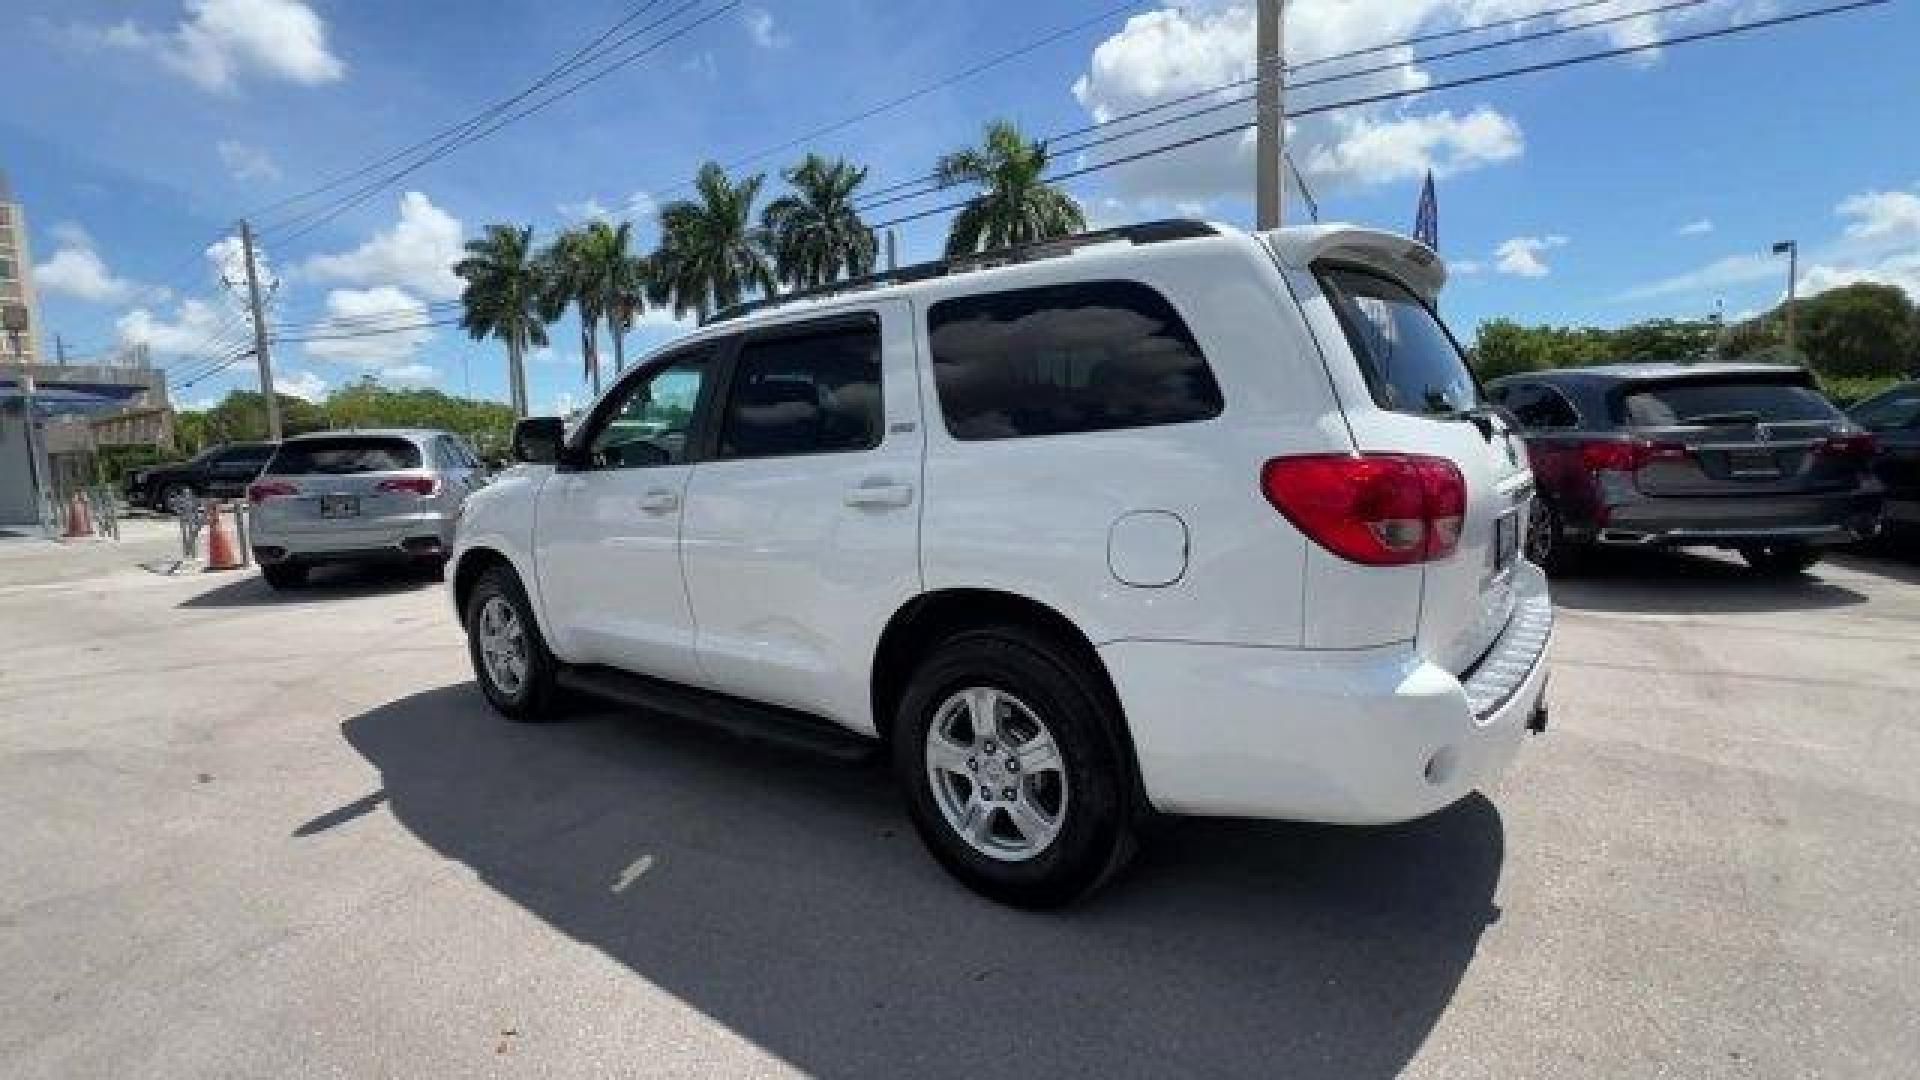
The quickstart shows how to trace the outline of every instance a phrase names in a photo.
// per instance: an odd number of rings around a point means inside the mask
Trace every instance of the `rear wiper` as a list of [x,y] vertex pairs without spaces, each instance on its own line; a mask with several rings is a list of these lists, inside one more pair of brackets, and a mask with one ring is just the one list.
[[1762,419],[1759,413],[1749,410],[1702,414],[1685,418],[1684,423],[1708,426],[1739,424],[1747,424],[1758,425]]
[[1471,422],[1481,434],[1485,442],[1492,443],[1496,432],[1495,420],[1498,415],[1497,406],[1484,405],[1437,414],[1437,418],[1445,420],[1466,420]]

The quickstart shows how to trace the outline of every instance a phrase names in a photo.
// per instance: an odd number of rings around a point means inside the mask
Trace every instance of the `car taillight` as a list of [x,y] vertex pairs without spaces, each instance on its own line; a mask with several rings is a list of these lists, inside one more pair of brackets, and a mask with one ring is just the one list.
[[1444,558],[1457,548],[1466,505],[1466,484],[1459,468],[1447,459],[1418,455],[1374,454],[1370,455],[1308,455],[1271,459],[1262,467],[1261,486],[1266,499],[1308,537],[1342,558],[1369,565],[1403,565]]
[[1865,432],[1851,432],[1830,436],[1817,445],[1817,452],[1822,454],[1863,460],[1872,458],[1877,450],[1877,437],[1871,433]]
[[250,503],[258,504],[270,499],[298,495],[298,489],[291,483],[280,481],[256,481],[247,487],[247,495]]
[[422,497],[431,496],[437,488],[436,479],[430,476],[403,476],[384,479],[377,483],[376,490],[382,492],[409,492]]
[[1676,443],[1621,439],[1608,439],[1583,442],[1579,446],[1580,460],[1588,472],[1612,471],[1633,472],[1654,461],[1683,460],[1688,452],[1684,445]]

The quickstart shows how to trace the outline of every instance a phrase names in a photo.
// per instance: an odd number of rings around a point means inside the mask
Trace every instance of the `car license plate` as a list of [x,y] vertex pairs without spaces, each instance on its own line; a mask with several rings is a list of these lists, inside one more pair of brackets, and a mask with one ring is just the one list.
[[1729,452],[1729,468],[1733,475],[1751,477],[1777,477],[1780,473],[1777,459],[1773,450],[1757,449],[1734,449]]
[[1517,509],[1503,514],[1496,519],[1493,550],[1494,554],[1494,568],[1496,572],[1505,570],[1516,560],[1519,544],[1519,530],[1520,516]]
[[320,508],[322,518],[347,518],[360,516],[359,496],[351,494],[327,494],[322,497]]

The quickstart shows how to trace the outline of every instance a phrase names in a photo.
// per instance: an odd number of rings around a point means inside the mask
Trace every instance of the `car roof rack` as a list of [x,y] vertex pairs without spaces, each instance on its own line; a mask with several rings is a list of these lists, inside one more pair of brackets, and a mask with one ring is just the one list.
[[923,262],[725,307],[706,319],[702,325],[712,325],[801,301],[932,279],[945,276],[1066,255],[1082,247],[1121,240],[1141,245],[1218,235],[1218,230],[1206,222],[1188,219],[1167,219],[1085,232],[944,259]]

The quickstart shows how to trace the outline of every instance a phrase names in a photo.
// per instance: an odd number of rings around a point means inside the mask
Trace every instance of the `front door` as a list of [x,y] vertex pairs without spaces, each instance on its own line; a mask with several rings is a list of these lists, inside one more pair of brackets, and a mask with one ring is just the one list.
[[871,730],[868,678],[874,646],[894,612],[921,589],[917,554],[923,442],[910,305],[893,300],[860,311],[746,334],[735,353],[725,396],[717,405],[715,453],[696,466],[688,487],[683,552],[703,668],[716,687],[739,695],[824,715],[859,730]]
[[602,400],[571,444],[579,450],[542,488],[536,527],[540,552],[538,572],[544,607],[567,614],[554,622],[556,653],[568,662],[604,664],[673,681],[699,682],[692,618],[680,563],[680,532],[692,449],[699,445],[698,420],[718,351],[705,344],[664,357],[633,371]]

